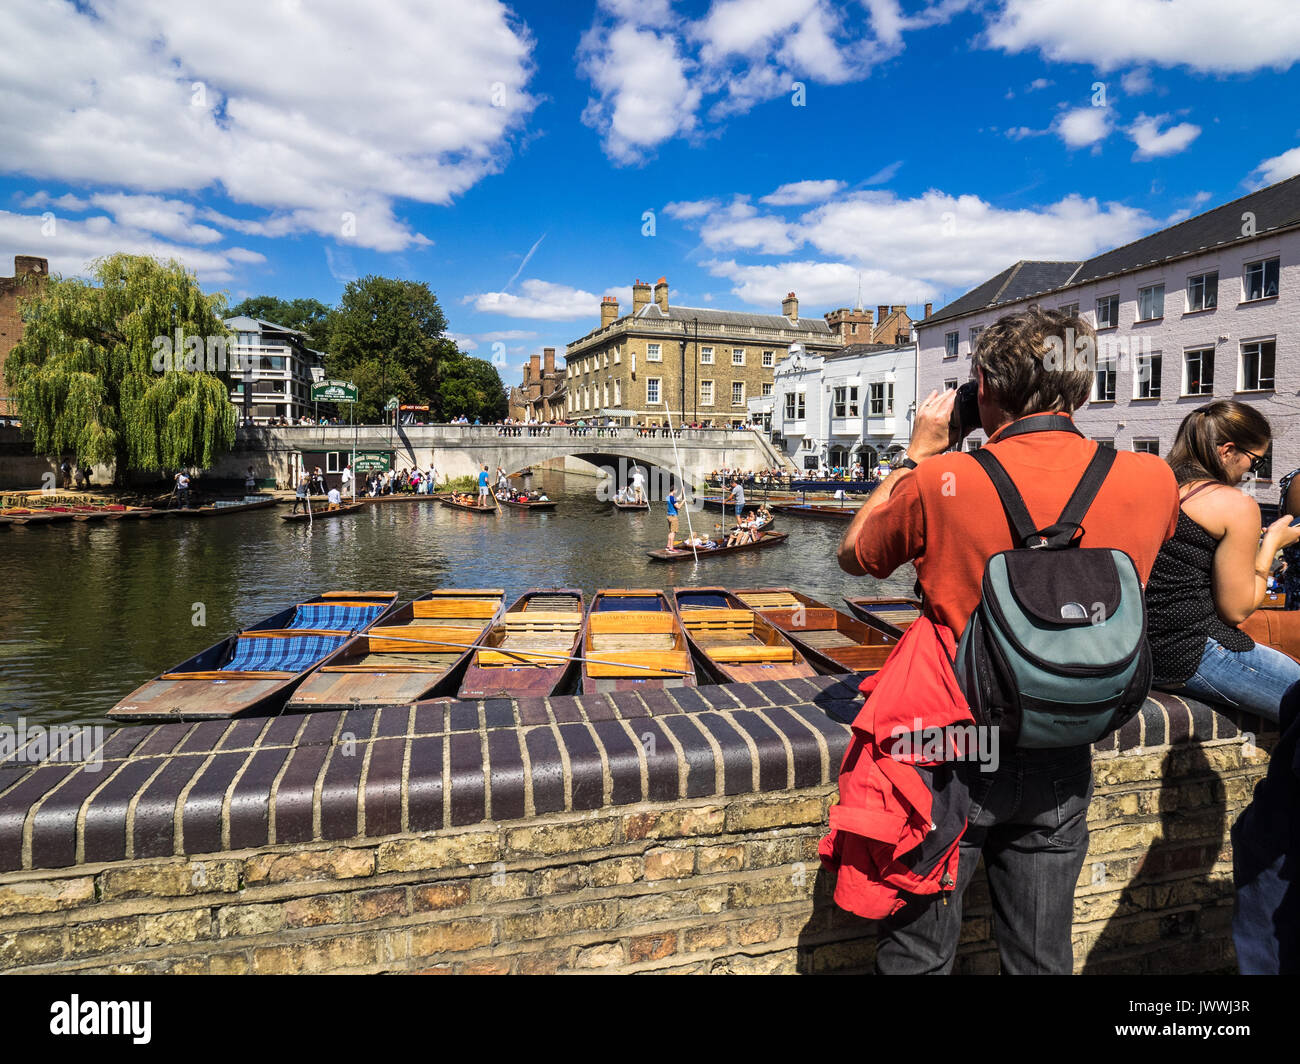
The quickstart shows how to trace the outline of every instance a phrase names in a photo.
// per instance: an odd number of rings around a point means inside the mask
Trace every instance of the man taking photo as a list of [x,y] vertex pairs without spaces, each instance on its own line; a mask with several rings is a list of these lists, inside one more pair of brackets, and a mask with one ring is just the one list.
[[[955,770],[970,791],[967,827],[960,844],[957,881],[947,901],[914,897],[894,916],[881,922],[875,966],[882,974],[951,972],[961,930],[962,896],[983,856],[994,913],[994,929],[1004,974],[1072,972],[1073,894],[1088,848],[1087,811],[1092,792],[1091,745],[1005,750],[995,771],[983,772],[975,761],[962,761]],[[844,535],[836,559],[847,573],[885,578],[908,561],[914,564],[927,616],[960,637],[981,598],[984,572],[992,555],[1019,547],[992,480],[971,454],[950,450],[973,425],[953,424],[957,392],[935,392],[920,403],[906,456],[870,496]],[[1078,434],[1069,415],[1091,396],[1095,359],[1074,359],[1078,338],[1095,353],[1095,332],[1079,317],[1034,308],[1005,316],[980,334],[971,369],[978,386],[978,419],[989,440],[986,445],[1019,491],[1037,529],[1056,523],[1100,445]],[[1084,518],[1078,545],[1125,551],[1144,585],[1162,543],[1175,533],[1179,496],[1171,469],[1155,455],[1119,451]]]

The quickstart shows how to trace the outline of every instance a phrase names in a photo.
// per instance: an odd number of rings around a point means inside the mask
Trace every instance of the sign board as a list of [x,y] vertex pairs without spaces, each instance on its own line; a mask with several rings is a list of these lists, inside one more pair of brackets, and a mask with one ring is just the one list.
[[385,409],[391,411],[398,409],[399,403],[399,399],[396,395],[388,399]]
[[356,452],[354,464],[354,470],[359,473],[380,472],[387,472],[391,467],[392,455],[388,452]]
[[358,390],[354,384],[341,381],[326,380],[318,383],[314,383],[311,388],[311,401],[344,402],[356,402],[358,398]]

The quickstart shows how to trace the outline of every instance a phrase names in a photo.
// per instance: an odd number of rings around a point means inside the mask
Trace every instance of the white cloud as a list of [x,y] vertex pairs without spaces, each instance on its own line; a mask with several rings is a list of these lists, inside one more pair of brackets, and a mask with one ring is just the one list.
[[601,296],[578,288],[537,279],[525,279],[520,286],[520,294],[497,291],[468,295],[462,301],[479,312],[497,314],[513,318],[525,318],[558,321],[590,319],[598,322]]
[[1300,6],[1292,0],[1253,0],[1248,4],[1225,4],[1218,0],[1089,0],[1085,18],[1075,0],[1004,0],[1004,6],[987,27],[987,39],[992,46],[1011,52],[1038,50],[1048,61],[1086,63],[1104,71],[1131,64],[1152,64],[1166,67],[1187,66],[1200,71],[1245,72],[1270,68],[1285,70],[1300,58]]
[[1033,80],[1026,88],[1025,92],[1031,92],[1044,89],[1054,85],[1054,81],[1041,77]]
[[1145,68],[1139,68],[1125,73],[1121,80],[1121,88],[1126,95],[1133,96],[1141,95],[1151,92],[1154,87],[1149,71]]
[[692,20],[673,10],[665,0],[643,5],[632,0],[601,0],[593,24],[583,36],[579,51],[579,72],[589,80],[594,91],[582,119],[600,133],[606,154],[620,165],[644,161],[660,143],[678,136],[698,141],[709,133],[700,111],[710,123],[752,109],[757,104],[793,93],[795,81],[807,86],[843,84],[867,78],[876,62],[903,49],[902,33],[943,22],[970,5],[971,0],[940,0],[914,15],[904,15],[898,0],[862,0],[868,15],[866,23],[848,6],[829,0],[714,0],[702,17]]
[[1202,130],[1199,126],[1185,122],[1174,125],[1161,132],[1160,126],[1169,119],[1169,115],[1147,116],[1141,113],[1126,132],[1137,146],[1133,159],[1148,159],[1173,155],[1186,149]]
[[241,248],[194,248],[163,239],[147,229],[102,215],[81,219],[73,219],[56,215],[54,219],[0,210],[0,246],[22,249],[23,253],[47,257],[52,271],[67,276],[85,276],[90,260],[120,252],[149,256],[162,260],[176,259],[195,272],[203,283],[217,283],[232,280],[241,272],[236,266],[265,262],[265,257],[259,253]]
[[886,184],[894,178],[903,165],[903,160],[898,160],[881,169],[861,183],[864,185],[870,186]]
[[704,216],[717,209],[720,204],[718,200],[711,199],[707,200],[670,202],[663,207],[664,213],[671,217],[681,220],[690,220]]
[[791,225],[773,214],[760,214],[757,209],[740,197],[731,205],[710,214],[702,226],[701,235],[707,245],[714,250],[747,250],[765,254],[786,254],[798,248],[803,243]]
[[89,201],[80,198],[70,193],[65,194],[59,197],[52,197],[47,191],[41,190],[26,196],[16,196],[19,206],[26,208],[42,208],[55,207],[70,213],[80,213],[85,211],[90,205]]
[[[394,213],[397,199],[444,204],[502,165],[510,137],[536,105],[528,93],[531,42],[499,0],[466,0],[453,6],[398,0],[361,10],[346,0],[227,0],[219,5],[183,5],[164,0],[117,0],[91,5],[25,2],[0,5],[0,40],[5,40],[7,61],[0,69],[0,94],[7,116],[0,128],[0,156],[11,170],[43,179],[146,194],[222,192],[233,202],[266,211],[264,236],[307,231],[374,250],[397,251],[427,242]],[[157,224],[180,225],[184,219],[157,216]]]
[[1067,146],[1077,148],[1099,143],[1111,133],[1111,110],[1107,107],[1086,106],[1067,111],[1059,116],[1054,126],[1056,131]]
[[845,182],[837,180],[805,180],[781,185],[772,193],[759,199],[761,203],[776,206],[801,205],[825,201],[845,188]]
[[1005,130],[1004,135],[1009,139],[1016,141],[1022,140],[1030,137],[1039,136],[1051,131],[1049,130],[1036,130],[1029,127],[1019,126]]
[[1252,171],[1249,183],[1253,185],[1269,185],[1300,174],[1300,147],[1296,147],[1276,156],[1264,160]]

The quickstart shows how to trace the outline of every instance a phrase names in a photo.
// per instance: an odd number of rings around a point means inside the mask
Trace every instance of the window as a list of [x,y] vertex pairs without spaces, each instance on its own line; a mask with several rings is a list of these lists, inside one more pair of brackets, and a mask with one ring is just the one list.
[[326,473],[337,473],[341,471],[339,459],[339,452],[326,452]]
[[647,378],[646,385],[646,399],[647,405],[658,405],[660,401],[660,392],[661,378]]
[[1060,306],[1059,312],[1069,317],[1077,317],[1079,313],[1079,304],[1077,302]]
[[1245,300],[1248,301],[1278,296],[1279,258],[1273,258],[1247,264],[1245,268],[1244,279]]
[[1218,272],[1214,272],[1190,276],[1187,285],[1187,313],[1217,308],[1217,298]]
[[614,407],[621,407],[622,403],[621,388],[621,380],[614,380]]
[[[704,406],[712,406],[714,402],[714,380],[700,380],[700,404]],[[786,394],[786,411],[787,417],[793,418],[793,394]]]
[[610,404],[610,386],[608,382],[604,384],[603,390],[604,406],[608,407]]
[[770,397],[773,393],[773,383],[769,381],[764,381],[761,386],[762,390],[760,394],[764,397]]
[[797,395],[797,418],[801,420],[805,418],[806,414],[806,392],[799,392]]
[[1256,479],[1262,481],[1270,481],[1273,479],[1272,460],[1272,445],[1271,442],[1268,448],[1264,455],[1264,459],[1255,475]]
[[1155,438],[1148,438],[1144,439],[1135,439],[1133,445],[1134,451],[1138,453],[1145,453],[1158,456],[1160,452],[1160,441]]
[[1245,391],[1266,390],[1270,391],[1274,389],[1275,340],[1264,340],[1241,344],[1241,369],[1239,390]]
[[1134,399],[1159,399],[1161,394],[1162,356],[1160,351],[1145,355],[1138,355],[1135,360]]
[[744,383],[738,381],[732,383],[732,406],[738,406],[744,405]]
[[1114,438],[1094,438],[1094,442],[1098,443],[1101,447],[1107,447],[1114,449]]
[[968,438],[966,441],[966,448],[967,452],[973,452],[980,449],[982,445],[982,441],[974,438]]
[[745,350],[742,348],[732,350],[732,364],[736,366],[741,366],[745,365]]
[[765,368],[770,368],[774,366],[774,352],[770,350],[766,350],[762,352],[762,366]]
[[857,417],[859,413],[858,400],[858,387],[839,386],[834,389],[834,410],[833,414],[834,418]]
[[869,415],[878,417],[885,415],[885,382],[877,382],[869,385]]
[[621,349],[615,346],[613,357],[613,364],[617,366],[621,364]]
[[1214,347],[1199,348],[1184,352],[1184,375],[1182,392],[1183,396],[1195,396],[1212,395],[1214,388]]
[[973,352],[977,344],[978,338],[984,327],[982,326],[976,326],[969,329],[968,337],[971,350]]
[[710,346],[700,348],[700,364],[705,365],[714,365],[714,348]]
[[1165,289],[1163,284],[1154,285],[1140,288],[1138,292],[1138,321],[1146,321],[1155,320],[1163,317],[1164,309],[1164,297]]
[[1116,380],[1117,372],[1116,359],[1114,355],[1106,356],[1098,355],[1094,382],[1093,401],[1101,402],[1106,401],[1114,401],[1116,393]]
[[657,343],[649,343],[647,346],[647,362],[662,362],[661,345]]
[[958,382],[956,378],[944,380],[944,390],[956,390],[958,386]]
[[959,341],[959,333],[955,331],[945,333],[945,357],[950,358],[957,358]]
[[1117,294],[1100,298],[1096,302],[1096,329],[1117,327],[1118,323],[1119,298]]
[[887,382],[886,387],[886,415],[891,417],[894,413],[895,386],[893,382]]
[[[795,393],[786,393],[784,397],[784,415],[787,420],[795,420],[796,398]],[[708,382],[710,386],[711,390],[711,382]]]

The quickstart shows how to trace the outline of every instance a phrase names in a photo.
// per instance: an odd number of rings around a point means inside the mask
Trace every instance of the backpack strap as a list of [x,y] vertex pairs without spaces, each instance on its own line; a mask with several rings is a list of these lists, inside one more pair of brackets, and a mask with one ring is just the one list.
[[1082,526],[1082,520],[1093,501],[1116,457],[1116,453],[1112,448],[1099,446],[1061,514],[1053,525],[1041,530],[1037,529],[1018,490],[1000,462],[988,449],[982,448],[970,453],[993,481],[1017,542],[1024,547],[1039,548],[1056,548],[1068,546]]

